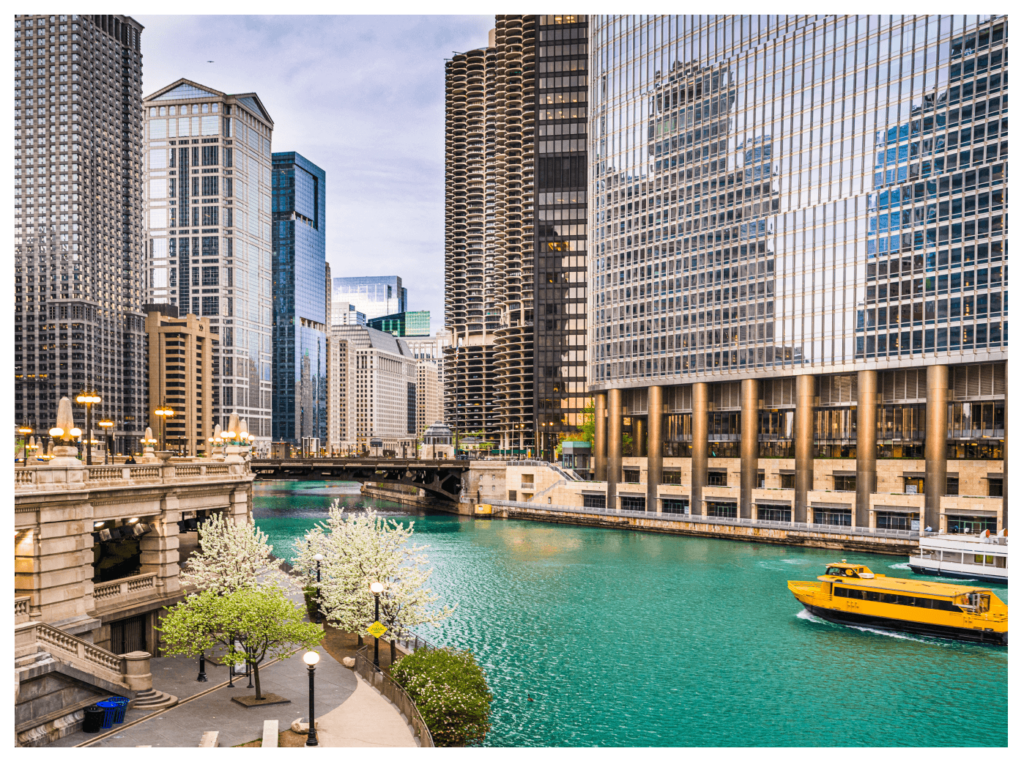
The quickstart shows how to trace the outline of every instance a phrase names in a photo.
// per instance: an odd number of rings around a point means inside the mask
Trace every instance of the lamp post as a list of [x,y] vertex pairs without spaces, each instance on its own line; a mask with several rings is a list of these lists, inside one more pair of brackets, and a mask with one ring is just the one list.
[[208,682],[208,677],[206,673],[205,666],[205,651],[201,651],[199,659],[199,673],[197,678],[197,682]]
[[91,457],[92,453],[91,442],[92,438],[91,419],[91,405],[100,403],[102,400],[94,390],[87,389],[76,395],[76,402],[86,405],[86,430],[88,442],[86,452],[86,464],[91,466]]
[[104,442],[105,446],[104,459],[105,466],[109,461],[109,453],[110,449],[109,444],[109,430],[114,426],[114,422],[110,419],[104,418],[98,422],[98,424],[104,432]]
[[167,405],[166,400],[164,403],[154,411],[155,415],[160,416],[161,420],[161,449],[166,451],[166,419],[175,415],[174,410]]
[[17,428],[17,432],[22,435],[24,442],[24,449],[25,455],[22,462],[27,466],[28,456],[28,437],[34,433],[34,429],[26,424],[23,424]]
[[309,713],[308,734],[305,746],[318,746],[317,734],[315,728],[314,705],[314,685],[315,669],[320,657],[316,651],[309,651],[304,654],[303,659],[308,668],[309,682]]
[[[375,614],[374,621],[379,623],[379,597],[384,588],[381,582],[373,582],[370,587],[375,599]],[[380,667],[379,662],[379,637],[375,637],[374,660],[374,666],[378,671]]]
[[315,622],[317,624],[322,624],[321,607],[320,609],[322,599],[321,588],[321,563],[324,558],[322,554],[318,553],[314,555],[313,559],[316,563],[317,598]]

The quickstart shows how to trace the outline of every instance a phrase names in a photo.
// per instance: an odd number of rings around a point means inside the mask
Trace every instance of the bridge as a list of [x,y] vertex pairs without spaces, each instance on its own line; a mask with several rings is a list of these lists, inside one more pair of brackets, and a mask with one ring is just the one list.
[[271,459],[254,459],[248,463],[257,480],[279,480],[324,481],[328,480],[351,481],[400,485],[418,488],[449,501],[458,502],[462,486],[462,475],[470,469],[470,461],[452,460],[427,460],[362,457],[355,458]]

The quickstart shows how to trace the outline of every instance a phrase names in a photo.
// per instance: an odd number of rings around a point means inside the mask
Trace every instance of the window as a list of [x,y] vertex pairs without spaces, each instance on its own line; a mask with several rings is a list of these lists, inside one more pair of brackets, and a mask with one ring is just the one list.
[[213,146],[202,146],[202,166],[215,166],[219,164],[218,157],[219,147],[215,145]]
[[834,491],[845,491],[856,492],[856,476],[851,476],[846,475],[842,476],[834,476]]
[[904,494],[924,494],[924,478],[920,477],[916,477],[904,476]]
[[1004,479],[990,476],[988,479],[988,496],[993,497],[1001,497],[1004,495],[1003,488],[1003,480]]
[[682,499],[664,499],[662,502],[662,507],[663,513],[687,514],[689,513],[688,504],[688,500]]
[[202,226],[215,226],[219,224],[219,207],[215,206],[204,206],[202,209]]
[[202,316],[211,315],[219,315],[219,297],[210,297],[204,296],[202,299]]
[[823,508],[813,507],[813,523],[823,525],[848,526],[852,526],[852,518],[851,509],[847,508]]
[[945,494],[948,496],[959,496],[959,479],[958,475],[951,476],[947,475],[946,484],[946,490]]
[[759,521],[784,522],[789,524],[792,520],[792,511],[790,507],[774,506],[769,506],[757,505],[757,517]]
[[623,495],[621,498],[621,506],[623,511],[646,511],[646,498],[641,496],[631,496]]
[[639,469],[623,469],[623,481],[626,483],[640,483],[640,473]]
[[219,285],[219,267],[202,267],[202,286],[214,286]]
[[709,471],[707,475],[707,486],[727,486],[727,473],[720,471]]
[[795,474],[780,474],[781,486],[782,489],[795,489]]
[[662,484],[681,485],[681,474],[680,470],[663,470],[662,479]]
[[202,196],[214,196],[218,195],[218,177],[214,176],[201,177],[202,183]]
[[583,494],[583,507],[603,509],[606,507],[606,495]]
[[737,503],[729,502],[707,501],[707,515],[710,517],[737,518]]
[[876,515],[876,527],[880,529],[900,530],[903,531],[918,530],[920,526],[918,514],[901,513],[893,512],[878,512]]

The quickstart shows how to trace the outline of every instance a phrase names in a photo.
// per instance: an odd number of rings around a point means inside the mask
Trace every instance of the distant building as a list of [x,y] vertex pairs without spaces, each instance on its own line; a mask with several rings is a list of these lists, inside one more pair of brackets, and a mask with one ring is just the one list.
[[328,452],[338,454],[354,454],[370,450],[372,440],[382,440],[384,450],[413,455],[417,430],[417,374],[416,363],[406,342],[389,334],[364,326],[331,326],[329,338],[328,394]]
[[326,250],[325,224],[326,216],[326,173],[299,153],[273,153],[273,291],[274,301],[273,354],[273,439],[300,445],[303,439],[326,440],[327,354],[327,295],[325,291]]
[[367,320],[367,325],[399,337],[430,337],[430,311],[412,311],[393,314]]
[[443,411],[443,388],[440,382],[439,364],[431,360],[416,361],[417,386],[416,384],[416,435],[421,436],[427,427],[442,419]]
[[408,307],[407,300],[407,291],[402,285],[402,279],[398,276],[360,276],[358,277],[335,277],[333,283],[333,300],[351,303],[369,319],[406,311]]
[[[151,411],[166,403],[176,414],[166,419],[166,449],[181,450],[191,457],[207,451],[207,439],[212,436],[213,422],[212,394],[214,389],[213,364],[215,337],[211,332],[209,319],[189,314],[180,318],[168,313],[175,309],[170,305],[159,305],[164,309],[148,313],[145,324],[148,345],[149,395]],[[150,412],[149,424],[156,436],[160,438],[161,422],[158,416]]]
[[[436,367],[437,377],[437,399],[440,409],[436,414],[425,412],[422,420],[428,425],[436,421],[443,421],[445,412],[444,407],[445,374],[444,351],[450,340],[450,334],[445,331],[439,331],[432,337],[410,337],[405,340],[418,364],[431,363]],[[418,392],[418,400],[426,398]],[[423,427],[418,425],[418,432],[422,433]],[[430,404],[423,402],[417,404]]]
[[336,297],[332,294],[331,321],[331,326],[350,325],[366,325],[367,321],[365,313],[358,311],[352,303],[345,301],[338,301]]

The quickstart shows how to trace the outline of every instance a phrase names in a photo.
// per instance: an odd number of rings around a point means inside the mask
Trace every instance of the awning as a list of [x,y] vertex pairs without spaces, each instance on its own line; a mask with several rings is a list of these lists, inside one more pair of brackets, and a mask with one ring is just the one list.
[[873,510],[877,513],[887,512],[898,513],[918,514],[921,513],[921,509],[916,507],[908,506],[877,506]]
[[764,475],[765,473],[765,469],[758,469],[757,472],[760,475]]
[[600,490],[602,491],[582,489],[580,493],[584,495],[599,496],[606,496],[606,491]]
[[727,502],[736,503],[738,498],[725,496],[724,497],[716,496],[708,497],[704,495],[703,500],[705,503],[722,502]]
[[792,507],[792,502],[783,500],[759,499],[755,499],[755,505],[776,506],[780,506],[790,508]]
[[994,517],[998,515],[999,511],[994,509],[946,509],[943,513],[944,515],[965,516],[973,516]]
[[708,467],[707,469],[708,473],[727,473],[728,469],[725,467]]
[[1005,476],[1003,472],[994,473],[996,472],[989,472],[985,478],[989,480],[1003,480]]
[[816,509],[833,510],[839,509],[842,510],[851,510],[852,508],[851,504],[823,503],[812,502],[811,507]]
[[835,470],[832,472],[832,476],[845,477],[857,477],[857,471],[843,470]]
[[645,492],[638,493],[626,492],[618,492],[617,495],[625,497],[647,497]]
[[782,475],[795,475],[796,472],[795,469],[779,469],[779,474]]
[[926,478],[926,472],[918,472],[904,471],[902,475],[904,478],[921,479]]

